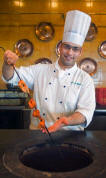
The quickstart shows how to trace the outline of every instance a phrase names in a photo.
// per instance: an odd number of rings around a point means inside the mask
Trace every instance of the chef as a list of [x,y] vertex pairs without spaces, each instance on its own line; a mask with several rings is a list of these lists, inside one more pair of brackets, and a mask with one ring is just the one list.
[[[82,51],[82,47],[88,31],[91,21],[91,19],[89,15],[83,12],[76,10],[71,11],[67,12],[66,17],[63,36],[62,43],[59,48],[60,53],[59,57],[55,63],[51,64],[40,64],[17,68],[17,70],[21,78],[25,81],[27,85],[33,92],[33,97],[37,104],[37,109],[39,109],[41,116],[45,119],[45,123],[47,127],[49,132],[54,132],[61,129],[70,130],[83,130],[89,125],[92,120],[93,115],[95,108],[95,91],[93,81],[91,77],[84,71],[77,67],[76,61],[81,55]],[[17,86],[19,79],[13,68],[11,64],[16,64],[18,57],[16,54],[9,50],[7,50],[4,55],[4,62],[2,72],[3,70],[3,80],[7,83],[11,83]],[[39,119],[32,116],[31,112],[31,118],[30,129],[38,129]],[[44,128],[42,131],[46,132]]]

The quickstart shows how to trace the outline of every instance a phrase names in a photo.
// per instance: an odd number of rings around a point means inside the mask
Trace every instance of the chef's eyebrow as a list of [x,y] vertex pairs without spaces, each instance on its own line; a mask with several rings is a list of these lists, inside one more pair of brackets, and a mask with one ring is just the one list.
[[82,48],[77,46],[71,46],[73,45],[63,43],[63,46],[69,49],[72,48],[74,50],[80,50]]

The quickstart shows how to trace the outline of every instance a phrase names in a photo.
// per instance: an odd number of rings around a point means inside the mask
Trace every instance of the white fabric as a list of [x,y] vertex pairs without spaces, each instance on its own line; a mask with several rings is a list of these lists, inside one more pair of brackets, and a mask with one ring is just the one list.
[[71,42],[78,45],[82,46],[87,34],[87,32],[88,32],[91,21],[91,17],[87,14],[78,10],[75,10],[67,12],[66,17],[64,28],[63,38],[62,42]]
[[[93,114],[95,107],[95,91],[93,81],[91,77],[85,72],[78,68],[76,64],[70,69],[62,70],[59,66],[57,61],[56,63],[52,64],[41,64],[35,65],[28,67],[22,67],[19,69],[17,69],[19,73],[21,78],[25,81],[29,88],[33,89],[34,90],[34,94],[33,96],[37,103],[37,107],[40,111],[41,112],[41,116],[45,118],[47,127],[51,125],[56,121],[58,117],[65,115],[67,116],[72,114],[72,113],[77,111],[83,114],[86,118],[86,124],[79,125],[73,126],[66,126],[62,129],[81,130],[85,129],[83,128],[88,126],[92,119]],[[14,77],[8,82],[11,83],[17,84],[18,80],[17,76],[14,72]],[[37,118],[33,118],[31,113],[31,121],[33,125],[37,126],[38,124],[38,120]]]

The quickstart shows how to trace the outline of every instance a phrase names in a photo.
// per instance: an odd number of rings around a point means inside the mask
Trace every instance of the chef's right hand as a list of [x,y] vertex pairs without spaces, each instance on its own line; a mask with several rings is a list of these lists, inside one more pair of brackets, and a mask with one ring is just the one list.
[[13,52],[9,50],[7,50],[4,54],[4,60],[6,64],[11,65],[15,65],[18,59],[18,56]]

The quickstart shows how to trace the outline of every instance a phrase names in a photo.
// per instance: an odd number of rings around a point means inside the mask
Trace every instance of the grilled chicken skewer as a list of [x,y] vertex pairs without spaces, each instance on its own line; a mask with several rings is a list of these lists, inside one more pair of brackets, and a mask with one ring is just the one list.
[[[39,123],[38,128],[43,129],[45,129],[47,132],[52,143],[54,144],[54,142],[51,136],[51,135],[48,130],[45,124],[45,122],[44,118],[41,117],[40,112],[37,108],[36,105],[36,103],[33,98],[31,98],[30,91],[27,85],[26,84],[21,78],[17,70],[16,69],[14,64],[10,64],[13,68],[17,75],[19,79],[18,85],[19,87],[23,92],[28,94],[28,96],[32,99],[29,100],[28,104],[31,109],[35,109],[33,111],[33,116],[38,118],[39,119]],[[6,50],[2,47],[0,47],[5,53]]]

